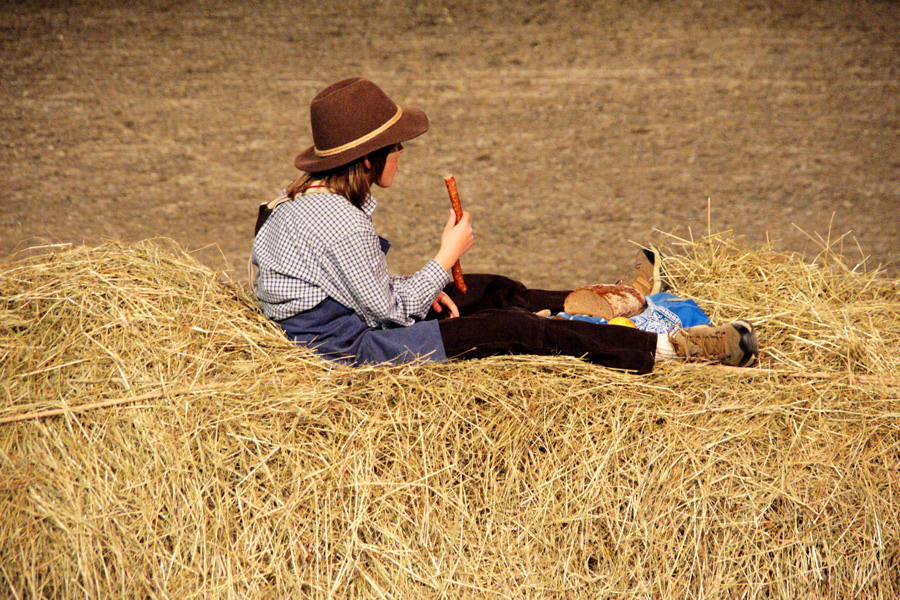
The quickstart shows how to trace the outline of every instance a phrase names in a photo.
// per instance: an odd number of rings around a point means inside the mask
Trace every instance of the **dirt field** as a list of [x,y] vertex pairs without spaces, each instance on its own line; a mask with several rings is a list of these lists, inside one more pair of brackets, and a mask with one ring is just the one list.
[[294,177],[293,154],[309,144],[308,102],[320,88],[344,76],[362,75],[377,81],[398,103],[421,107],[431,117],[432,131],[408,145],[395,187],[378,191],[377,227],[395,244],[389,259],[396,272],[413,272],[435,253],[448,204],[441,176],[453,172],[476,227],[476,246],[463,260],[464,270],[507,273],[535,286],[565,287],[614,278],[629,265],[634,249],[627,240],[645,241],[654,229],[686,235],[731,229],[754,244],[773,238],[781,249],[802,251],[816,233],[834,238],[852,230],[843,251],[871,266],[888,261],[891,276],[900,276],[900,2],[591,2],[386,1],[380,2],[143,2],[137,9],[124,2],[0,3],[0,131],[3,191],[0,215],[0,259],[28,245],[51,242],[98,243],[110,238],[131,241],[163,236],[196,250],[203,261],[244,280],[257,203],[271,198]]

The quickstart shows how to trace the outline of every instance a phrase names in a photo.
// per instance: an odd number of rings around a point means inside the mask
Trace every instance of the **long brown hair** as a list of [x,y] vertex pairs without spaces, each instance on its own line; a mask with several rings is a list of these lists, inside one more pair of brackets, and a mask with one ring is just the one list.
[[[396,149],[398,145],[392,145],[375,151],[366,156],[350,163],[331,170],[314,173],[304,173],[287,187],[285,194],[292,199],[306,191],[314,181],[321,181],[322,185],[345,197],[357,208],[361,208],[363,203],[368,196],[372,184],[380,179],[385,167],[388,155]],[[366,168],[365,163],[367,158],[372,168]]]

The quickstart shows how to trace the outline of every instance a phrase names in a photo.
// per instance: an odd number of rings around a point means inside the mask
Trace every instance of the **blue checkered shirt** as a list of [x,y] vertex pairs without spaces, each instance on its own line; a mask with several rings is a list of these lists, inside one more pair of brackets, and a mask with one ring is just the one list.
[[370,195],[359,210],[344,197],[333,193],[309,193],[278,205],[257,234],[253,244],[252,261],[258,268],[254,290],[266,315],[275,320],[281,320],[312,308],[329,297],[355,311],[371,327],[409,325],[423,318],[440,292],[450,281],[450,275],[433,259],[420,271],[408,277],[388,273],[386,258],[371,218],[377,204]]

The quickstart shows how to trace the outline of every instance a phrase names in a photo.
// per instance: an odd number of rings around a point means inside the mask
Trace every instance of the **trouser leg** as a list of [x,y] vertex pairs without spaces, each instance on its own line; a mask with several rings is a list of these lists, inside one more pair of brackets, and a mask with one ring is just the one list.
[[447,358],[479,358],[506,354],[565,355],[584,358],[590,362],[612,368],[645,373],[651,372],[654,364],[656,344],[656,334],[619,326],[599,325],[587,322],[539,317],[529,310],[517,309],[487,309],[468,316],[441,320],[439,326]]
[[[461,315],[468,315],[488,309],[518,308],[532,312],[548,309],[554,314],[563,310],[564,300],[570,291],[532,290],[519,282],[503,276],[488,274],[467,274],[465,277],[467,289],[466,294],[461,294],[451,282],[444,290],[458,306]],[[431,316],[446,317],[446,313]]]

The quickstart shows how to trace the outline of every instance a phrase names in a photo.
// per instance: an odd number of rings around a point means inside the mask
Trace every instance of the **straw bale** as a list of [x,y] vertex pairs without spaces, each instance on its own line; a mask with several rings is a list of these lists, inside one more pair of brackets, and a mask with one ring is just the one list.
[[693,298],[718,321],[747,316],[758,328],[762,350],[760,368],[742,369],[667,363],[641,378],[562,357],[527,357],[361,369],[334,366],[293,345],[260,314],[246,288],[227,282],[179,249],[152,243],[59,249],[0,265],[0,420],[58,411],[48,416],[0,424],[0,595],[13,598],[149,597],[162,598],[894,598],[900,594],[900,358],[900,282],[848,266],[828,240],[814,260],[770,249],[747,249],[725,233],[696,240],[671,239],[664,266],[678,293]]

